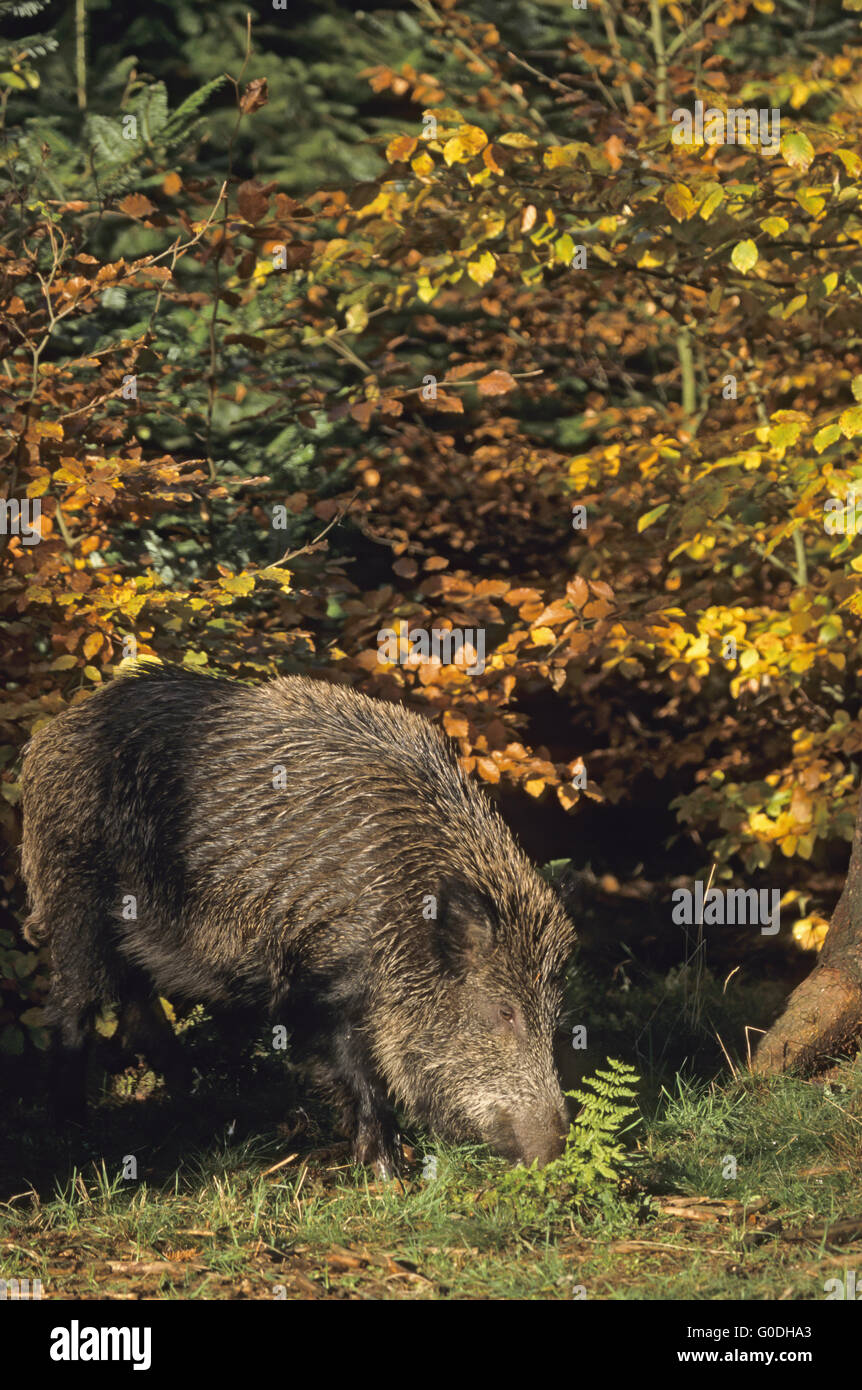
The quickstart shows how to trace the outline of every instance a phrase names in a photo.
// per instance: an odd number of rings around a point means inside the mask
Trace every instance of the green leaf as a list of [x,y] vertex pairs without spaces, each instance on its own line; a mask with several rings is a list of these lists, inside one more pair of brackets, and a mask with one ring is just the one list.
[[650,526],[664,514],[669,508],[670,503],[663,503],[644,514],[638,519],[637,526],[638,533],[642,532]]
[[575,251],[575,244],[571,236],[567,232],[555,242],[554,249],[555,258],[566,265],[570,265],[573,259]]
[[759,255],[755,242],[749,239],[737,243],[731,254],[731,260],[734,267],[742,273],[747,274],[757,263]]
[[785,161],[790,167],[799,169],[803,172],[807,171],[815,156],[815,150],[808,137],[800,131],[792,131],[783,137],[781,141],[781,152]]
[[817,453],[820,454],[827,448],[837,441],[841,436],[841,429],[837,423],[833,423],[820,429],[814,438],[813,444]]

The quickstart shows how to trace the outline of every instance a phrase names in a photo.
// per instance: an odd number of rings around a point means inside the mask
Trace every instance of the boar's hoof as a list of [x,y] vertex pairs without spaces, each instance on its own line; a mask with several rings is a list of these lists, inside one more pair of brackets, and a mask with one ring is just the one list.
[[353,1156],[357,1163],[371,1167],[379,1179],[386,1180],[398,1177],[403,1169],[400,1136],[397,1132],[384,1133],[378,1125],[360,1124],[353,1142]]

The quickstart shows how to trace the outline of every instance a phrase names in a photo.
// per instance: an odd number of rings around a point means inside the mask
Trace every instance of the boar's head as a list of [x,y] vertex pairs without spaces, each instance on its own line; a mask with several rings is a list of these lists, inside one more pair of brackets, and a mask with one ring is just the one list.
[[553,1040],[560,1009],[565,965],[574,941],[574,929],[557,897],[527,862],[519,862],[491,883],[489,875],[472,882],[460,875],[444,877],[438,888],[430,971],[425,978],[421,1006],[414,1008],[401,1059],[401,1097],[443,1137],[483,1141],[512,1162],[543,1165],[562,1151],[569,1121],[553,1058]]

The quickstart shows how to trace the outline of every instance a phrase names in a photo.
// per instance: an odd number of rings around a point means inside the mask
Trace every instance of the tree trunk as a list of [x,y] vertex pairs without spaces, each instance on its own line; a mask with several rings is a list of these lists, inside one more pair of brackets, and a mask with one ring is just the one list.
[[790,1070],[809,1074],[829,1065],[831,1060],[854,1051],[862,1038],[862,805],[860,801],[845,886],[833,915],[825,942],[812,973],[792,992],[784,1012],[761,1041],[751,1066],[755,1072],[778,1073]]

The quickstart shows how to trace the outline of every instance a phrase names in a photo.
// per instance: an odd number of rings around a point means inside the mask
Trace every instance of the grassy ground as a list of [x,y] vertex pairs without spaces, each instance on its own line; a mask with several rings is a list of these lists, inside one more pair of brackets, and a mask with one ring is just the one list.
[[[862,1064],[842,1064],[826,1082],[758,1081],[744,1074],[744,1019],[764,1012],[763,986],[725,988],[707,975],[673,972],[660,978],[639,972],[604,991],[603,1014],[586,1053],[561,1056],[569,1084],[615,1054],[638,1067],[640,1118],[628,1135],[625,1180],[599,1182],[588,1192],[561,1179],[545,1190],[479,1149],[449,1149],[412,1132],[409,1172],[401,1182],[379,1183],[350,1163],[345,1146],[327,1130],[327,1112],[314,1108],[285,1076],[283,1063],[251,1043],[240,1056],[206,1022],[189,1025],[186,1041],[199,1069],[194,1095],[171,1099],[142,1064],[116,1078],[103,1094],[88,1131],[60,1141],[33,1097],[13,1104],[0,1131],[0,1278],[41,1278],[44,1298],[156,1298],[641,1299],[824,1299],[824,1282],[862,1266]],[[578,989],[588,996],[595,984],[581,975]]]

